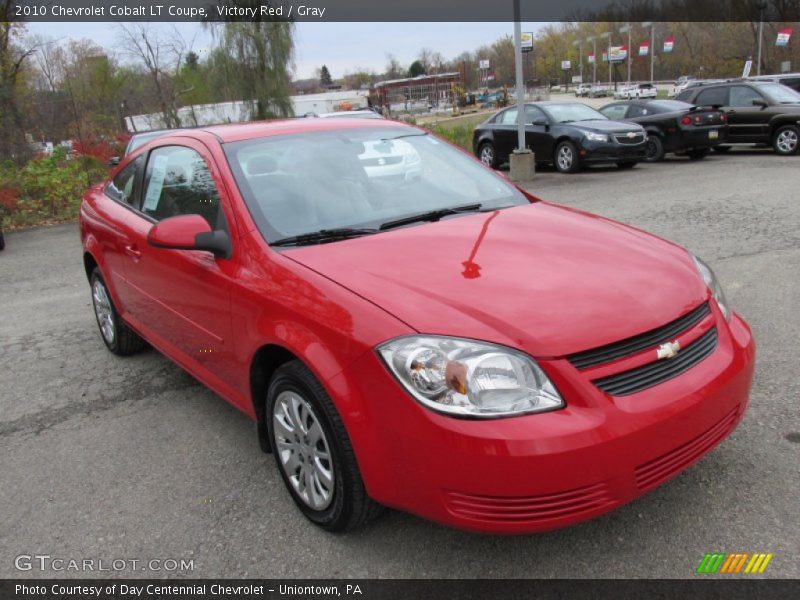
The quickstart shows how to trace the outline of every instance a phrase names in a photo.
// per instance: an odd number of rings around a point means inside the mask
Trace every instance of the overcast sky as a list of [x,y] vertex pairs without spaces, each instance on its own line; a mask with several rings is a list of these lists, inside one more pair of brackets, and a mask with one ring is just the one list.
[[[317,68],[326,63],[334,78],[361,69],[381,72],[385,69],[387,52],[395,55],[402,64],[407,65],[414,60],[421,48],[427,47],[440,52],[447,58],[451,58],[466,50],[473,50],[481,45],[490,43],[505,34],[513,34],[513,23],[313,23],[296,23],[296,78],[312,78]],[[28,31],[61,39],[74,38],[87,38],[113,52],[117,47],[118,26],[112,23],[28,23]],[[174,25],[187,40],[194,39],[194,49],[201,54],[212,45],[211,33],[200,25],[192,23],[178,23]],[[171,30],[173,24],[152,22],[151,27]],[[535,31],[537,24],[523,24],[523,31]]]

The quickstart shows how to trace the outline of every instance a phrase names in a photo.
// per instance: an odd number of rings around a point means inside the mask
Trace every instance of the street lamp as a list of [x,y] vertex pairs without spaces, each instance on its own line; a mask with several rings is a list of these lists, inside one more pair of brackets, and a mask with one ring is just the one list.
[[644,28],[650,27],[651,32],[650,39],[650,81],[652,85],[654,78],[654,59],[655,49],[654,36],[654,32],[655,22],[644,22],[640,25]]
[[610,47],[611,42],[611,38],[612,32],[605,32],[600,34],[600,38],[607,38],[607,52],[606,56],[608,65],[608,83],[610,88],[612,75],[611,72]]
[[583,54],[582,45],[584,40],[581,38],[573,42],[573,46],[577,46],[579,49],[579,74],[581,79],[580,83],[584,83],[583,76],[583,62],[582,58]]
[[627,57],[627,83],[630,87],[631,79],[631,32],[632,28],[629,22],[627,24],[620,28],[618,32],[623,33],[628,32]]
[[593,63],[592,61],[593,69],[593,84],[597,84],[597,76],[596,72],[597,66],[597,55],[596,36],[590,36],[586,38],[586,42],[592,42],[593,46]]
[[757,73],[757,75],[761,75],[762,46],[764,11],[767,7],[767,3],[763,0],[756,5],[759,10],[759,18],[758,41]]

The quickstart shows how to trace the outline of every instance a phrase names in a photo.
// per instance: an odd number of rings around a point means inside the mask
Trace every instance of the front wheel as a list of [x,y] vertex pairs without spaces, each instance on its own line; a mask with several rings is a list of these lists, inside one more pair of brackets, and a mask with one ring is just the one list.
[[574,173],[578,171],[580,166],[576,146],[571,142],[567,141],[563,141],[557,145],[554,154],[554,162],[557,170],[562,173]]
[[478,156],[482,163],[488,167],[496,169],[498,166],[497,158],[493,144],[490,142],[485,142],[479,147]]
[[776,153],[780,155],[794,155],[798,150],[798,142],[800,138],[800,130],[797,126],[791,125],[784,125],[776,130],[773,139],[773,147]]
[[283,480],[294,502],[308,519],[327,531],[343,531],[357,527],[377,515],[382,509],[367,494],[346,429],[333,403],[324,388],[305,365],[298,361],[290,361],[277,369],[271,381],[267,396],[267,413],[272,451]]
[[656,134],[649,134],[647,137],[645,150],[646,154],[645,160],[648,162],[657,162],[663,160],[665,153],[664,145],[660,136]]

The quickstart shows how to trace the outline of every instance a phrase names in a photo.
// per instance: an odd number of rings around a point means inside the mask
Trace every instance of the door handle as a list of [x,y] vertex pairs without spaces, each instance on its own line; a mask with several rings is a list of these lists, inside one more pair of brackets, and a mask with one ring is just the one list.
[[141,257],[141,253],[135,245],[127,244],[123,247],[126,254],[135,260],[137,260]]

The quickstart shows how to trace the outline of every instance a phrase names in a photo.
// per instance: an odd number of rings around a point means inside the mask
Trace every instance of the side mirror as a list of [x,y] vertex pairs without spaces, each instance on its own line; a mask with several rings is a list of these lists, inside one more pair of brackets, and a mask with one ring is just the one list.
[[118,166],[121,160],[120,157],[116,156],[112,157],[108,160],[108,165],[111,167]]
[[768,106],[768,103],[762,98],[756,98],[752,100],[752,104],[756,106],[760,106],[760,107],[764,108]]
[[168,218],[155,224],[148,233],[147,241],[150,246],[161,248],[181,250],[195,250],[208,251],[218,257],[229,258],[231,254],[231,245],[229,235],[223,230],[212,231],[207,221],[198,214],[187,214]]
[[547,126],[549,123],[547,119],[543,117],[536,117],[531,123],[532,125],[541,126]]

